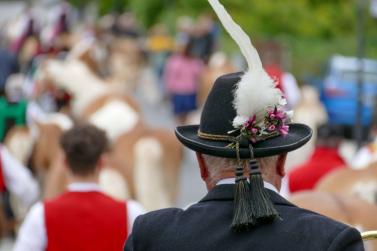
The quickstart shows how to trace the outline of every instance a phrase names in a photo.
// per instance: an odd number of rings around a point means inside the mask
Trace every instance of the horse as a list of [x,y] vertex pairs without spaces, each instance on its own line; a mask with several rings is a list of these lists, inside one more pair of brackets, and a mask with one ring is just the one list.
[[[134,145],[145,137],[152,137],[156,145],[161,146],[160,149],[169,149],[171,142],[174,142],[172,150],[166,151],[161,151],[162,155],[149,162],[150,166],[163,173],[164,169],[159,168],[162,162],[167,163],[167,169],[172,171],[161,175],[172,177],[165,185],[174,184],[178,178],[178,172],[182,158],[181,147],[176,140],[173,133],[155,129],[148,128],[143,121],[137,103],[128,95],[121,95],[114,92],[109,85],[91,72],[85,64],[77,60],[72,60],[65,62],[60,62],[55,60],[47,62],[45,78],[52,85],[62,87],[69,91],[73,95],[74,99],[72,104],[73,112],[77,120],[89,122],[104,130],[107,134],[112,144],[112,151],[116,152],[115,155],[110,152],[110,156],[126,156],[128,152],[132,153]],[[140,186],[144,186],[144,183],[134,182],[133,171],[139,169],[133,153],[129,158],[116,158],[114,160],[110,157],[110,165],[120,172],[127,182],[131,197],[143,201],[147,208],[154,209],[173,205],[172,201],[175,196],[176,189],[166,189],[162,186],[155,186],[154,193],[159,194],[168,193],[168,199],[160,200],[156,200],[152,203],[146,202],[156,197],[150,196],[146,199],[141,195],[136,196],[135,191],[140,191]],[[169,153],[174,151],[178,148],[178,153],[173,156]],[[131,142],[126,144],[117,144],[122,141]],[[174,168],[170,166],[170,162],[174,163]],[[75,82],[80,84],[73,84]]]
[[377,163],[373,163],[368,167],[364,169],[356,170],[349,168],[344,168],[336,170],[332,172],[320,180],[315,189],[319,191],[324,191],[333,193],[338,194],[342,194],[355,195],[371,203],[377,203],[377,169],[376,167]]
[[292,168],[302,163],[309,158],[310,154],[313,152],[317,133],[316,134],[317,129],[320,125],[324,124],[328,121],[327,113],[324,107],[320,102],[318,93],[315,88],[309,86],[305,86],[301,88],[301,99],[299,103],[294,110],[294,114],[293,121],[299,123],[303,123],[309,126],[313,131],[313,135],[311,140],[304,146],[299,149],[294,151],[289,154],[287,159],[286,168],[288,171]]

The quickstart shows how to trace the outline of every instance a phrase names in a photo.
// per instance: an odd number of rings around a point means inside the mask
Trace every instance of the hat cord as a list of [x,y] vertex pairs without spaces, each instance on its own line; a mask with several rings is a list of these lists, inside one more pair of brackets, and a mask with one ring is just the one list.
[[253,149],[251,145],[249,145],[251,159],[249,161],[250,185],[250,195],[252,203],[250,209],[251,218],[255,225],[260,224],[269,223],[273,221],[278,218],[279,218],[279,214],[271,200],[269,195],[267,189],[264,188],[264,184],[258,161],[254,158]]
[[250,185],[247,180],[247,179],[244,175],[244,163],[241,162],[240,156],[240,152],[239,141],[235,142],[237,158],[237,165],[235,171],[235,180],[236,184],[235,187],[234,208],[233,219],[231,227],[233,231],[237,232],[241,232],[246,231],[256,223],[253,220],[250,216],[252,202],[251,200]]

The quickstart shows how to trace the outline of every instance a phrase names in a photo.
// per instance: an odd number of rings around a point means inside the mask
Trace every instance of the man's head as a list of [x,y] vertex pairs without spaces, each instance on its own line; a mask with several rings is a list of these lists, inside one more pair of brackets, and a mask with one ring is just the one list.
[[323,124],[317,128],[317,135],[316,144],[317,146],[333,148],[338,148],[342,141],[342,138],[344,134],[343,129],[341,126],[325,124]]
[[95,173],[99,167],[101,163],[101,157],[103,153],[107,150],[108,146],[108,141],[105,132],[92,125],[78,125],[67,131],[61,136],[60,143],[63,150],[65,154],[66,163],[69,169],[73,175],[78,176],[87,176]]
[[[228,178],[234,178],[234,174],[235,168],[238,164],[236,159],[224,158],[201,154],[197,152],[197,157],[201,173],[202,178],[206,183],[207,187],[209,190],[214,187],[216,183],[223,179]],[[257,159],[259,163],[263,179],[268,182],[274,185],[278,190],[281,184],[281,180],[285,175],[284,166],[287,154],[282,154],[269,157],[261,158]],[[245,167],[245,170],[247,170],[248,160],[241,160],[241,164]]]

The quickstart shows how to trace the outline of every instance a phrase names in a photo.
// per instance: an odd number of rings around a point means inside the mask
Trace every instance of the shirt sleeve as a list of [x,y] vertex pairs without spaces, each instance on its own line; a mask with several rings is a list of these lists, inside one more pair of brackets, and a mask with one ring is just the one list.
[[31,251],[29,250],[38,251],[45,251],[47,246],[47,236],[45,226],[44,213],[44,209],[43,204],[39,202],[33,206],[29,212],[20,228],[16,242],[13,251]]
[[1,158],[4,177],[5,182],[7,189],[21,200],[24,206],[28,207],[38,200],[39,194],[40,193],[38,183],[33,177],[30,171],[24,166],[15,158],[11,154],[5,147],[1,147]]
[[128,200],[127,203],[128,224],[128,234],[130,235],[132,231],[133,225],[135,221],[138,216],[146,213],[145,209],[137,202],[132,200]]

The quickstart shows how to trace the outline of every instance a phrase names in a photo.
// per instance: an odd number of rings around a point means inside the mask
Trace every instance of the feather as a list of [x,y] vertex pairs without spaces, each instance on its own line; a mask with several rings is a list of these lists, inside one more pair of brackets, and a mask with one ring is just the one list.
[[234,119],[233,124],[236,127],[240,126],[240,123],[244,123],[247,119],[256,114],[257,123],[263,120],[266,113],[266,108],[273,107],[279,104],[281,99],[281,93],[279,89],[275,87],[275,83],[271,79],[265,72],[262,68],[257,71],[249,71],[244,74],[241,80],[238,85],[235,95],[234,104],[237,111],[237,117]]
[[234,22],[232,18],[221,3],[217,0],[208,0],[214,10],[218,16],[224,27],[233,39],[238,45],[247,62],[250,70],[253,66],[255,69],[262,68],[262,63],[256,50],[252,45],[249,37],[242,29],[239,25]]
[[248,64],[248,70],[242,77],[234,94],[235,98],[233,104],[237,112],[237,116],[232,123],[235,127],[239,126],[252,116],[257,115],[257,121],[262,120],[267,108],[277,106],[284,102],[281,91],[277,88],[275,82],[264,70],[259,56],[249,37],[242,29],[239,25],[235,23],[222,4],[217,0],[208,0],[214,10],[218,16],[224,27],[240,48],[240,49]]

